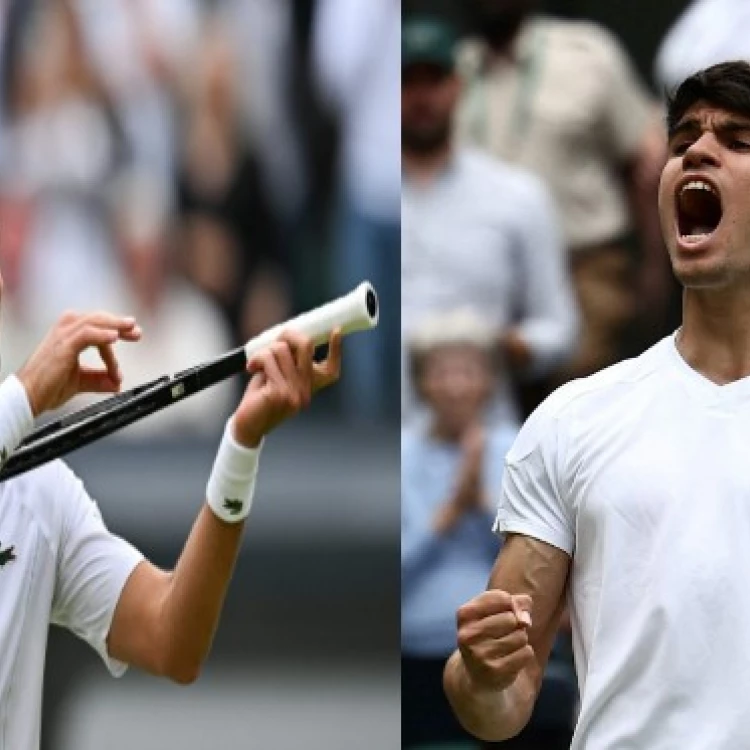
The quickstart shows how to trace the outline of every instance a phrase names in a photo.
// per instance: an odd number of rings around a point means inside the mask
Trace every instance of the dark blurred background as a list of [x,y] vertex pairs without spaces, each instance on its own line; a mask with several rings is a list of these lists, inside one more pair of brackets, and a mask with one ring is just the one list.
[[[542,11],[564,18],[577,18],[598,21],[616,33],[625,45],[642,78],[656,90],[657,86],[654,80],[654,56],[667,30],[683,10],[690,4],[689,0],[611,0],[607,3],[594,0],[540,0],[537,5]],[[402,5],[404,14],[416,11],[441,12],[461,25],[468,22],[466,5],[454,0],[403,0]]]
[[[53,629],[48,653],[43,732],[44,747],[55,750],[261,748],[395,747],[398,741],[398,347],[398,241],[399,199],[398,59],[399,9],[397,3],[340,0],[10,0],[0,13],[0,264],[4,279],[2,365],[5,374],[18,368],[63,310],[101,308],[137,316],[145,332],[142,345],[118,348],[127,388],[219,355],[269,326],[348,291],[366,277],[375,283],[382,300],[380,329],[346,340],[343,381],[266,443],[256,502],[214,650],[199,683],[184,689],[133,673],[112,681],[94,654],[68,634]],[[161,565],[173,565],[199,508],[221,431],[244,383],[239,380],[204,393],[70,458],[111,527]]]

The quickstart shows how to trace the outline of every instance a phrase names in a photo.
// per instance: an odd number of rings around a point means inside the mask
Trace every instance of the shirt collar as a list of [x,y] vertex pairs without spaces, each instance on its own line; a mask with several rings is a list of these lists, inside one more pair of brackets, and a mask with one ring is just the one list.
[[434,187],[449,181],[457,175],[460,166],[459,149],[452,146],[447,161],[429,184],[422,184],[418,185],[411,180],[408,171],[402,167],[402,182],[405,187],[422,191],[429,190]]

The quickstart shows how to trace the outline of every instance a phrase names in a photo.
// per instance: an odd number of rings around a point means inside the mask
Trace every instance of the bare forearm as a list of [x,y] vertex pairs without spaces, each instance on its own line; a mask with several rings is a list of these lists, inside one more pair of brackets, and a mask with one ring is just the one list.
[[[339,377],[341,362],[341,332],[337,330],[330,336],[328,357],[322,362],[314,362],[314,340],[291,331],[284,331],[277,340],[248,361],[248,372],[253,375],[238,408],[226,428],[206,489],[206,503],[201,510],[174,571],[167,573],[145,560],[133,570],[119,598],[107,639],[108,652],[113,658],[182,683],[193,682],[210,650],[239,550],[245,518],[251,509],[261,442],[269,432],[309,403],[312,393],[333,384]],[[141,332],[137,329],[126,334],[136,338]],[[84,336],[83,343],[92,345]]]
[[475,688],[464,666],[460,652],[456,651],[448,661],[444,674],[444,686],[446,694],[456,716],[467,731],[484,741],[493,742],[503,741],[517,735],[527,723],[531,715],[536,696],[536,692],[526,674],[522,672],[511,686],[503,690],[488,691]]
[[194,677],[210,650],[240,546],[244,523],[229,524],[218,519],[208,506],[204,505],[193,527],[170,581],[170,585],[163,604],[162,621],[167,646],[173,663],[179,671],[185,670],[189,677]]

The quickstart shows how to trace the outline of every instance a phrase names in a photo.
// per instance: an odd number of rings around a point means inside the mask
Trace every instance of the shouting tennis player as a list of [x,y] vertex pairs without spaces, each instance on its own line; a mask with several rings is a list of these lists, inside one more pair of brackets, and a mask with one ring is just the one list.
[[486,590],[458,611],[458,646],[445,669],[445,686],[452,705],[466,729],[489,742],[517,735],[531,714],[566,592],[569,598],[581,702],[573,750],[736,750],[750,747],[750,640],[746,628],[750,620],[750,267],[750,64],[730,61],[688,77],[668,103],[669,157],[662,173],[659,196],[661,224],[675,274],[684,287],[682,327],[639,357],[558,389],[526,422],[507,458],[496,530],[508,535]]
[[[173,572],[157,569],[129,544],[107,531],[97,508],[76,476],[59,460],[0,485],[0,748],[4,750],[36,750],[39,746],[42,681],[49,622],[67,627],[97,650],[114,675],[121,675],[129,664],[185,684],[195,680],[208,653],[240,545],[244,521],[250,509],[262,440],[269,431],[308,404],[314,392],[338,380],[342,342],[338,331],[331,338],[328,358],[320,363],[313,362],[313,343],[304,336],[290,332],[248,361],[248,371],[254,375],[228,424],[207,486],[206,499]],[[84,392],[118,392],[122,378],[113,348],[117,340],[136,342],[142,334],[134,319],[99,313],[64,315],[23,368],[0,385],[0,455],[4,460],[31,430],[34,418]],[[88,347],[98,348],[105,366],[100,370],[80,367],[79,356]]]

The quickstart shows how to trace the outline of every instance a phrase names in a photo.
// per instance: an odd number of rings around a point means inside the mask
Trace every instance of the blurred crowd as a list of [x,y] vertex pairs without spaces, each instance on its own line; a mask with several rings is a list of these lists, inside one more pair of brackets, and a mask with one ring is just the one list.
[[[740,0],[698,0],[687,5],[666,35],[653,62],[651,80],[641,75],[617,31],[587,18],[559,17],[536,0],[470,0],[461,3],[405,1],[402,31],[401,108],[403,186],[402,219],[402,726],[403,748],[479,748],[453,718],[442,690],[442,666],[456,646],[456,611],[485,588],[502,542],[492,531],[503,479],[504,457],[521,424],[555,388],[643,351],[679,326],[681,293],[670,271],[657,214],[657,188],[666,153],[663,98],[692,72],[723,59],[750,57],[750,13]],[[578,695],[567,616],[564,612],[537,706],[525,731],[498,747],[519,750],[563,750],[571,746]]]
[[[364,0],[8,0],[0,16],[0,267],[4,276],[2,354],[5,374],[17,368],[64,309],[104,309],[137,316],[145,332],[140,345],[118,348],[127,388],[218,356],[271,325],[346,292],[368,277],[383,297],[383,326],[366,341],[346,341],[348,381],[325,406],[353,419],[395,418],[399,408],[396,379],[397,335],[400,169],[398,113],[399,3]],[[144,423],[137,434],[185,431],[218,434],[236,395],[229,385],[198,396]]]

